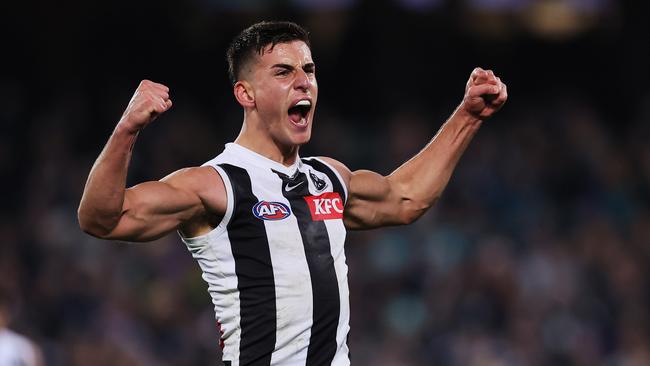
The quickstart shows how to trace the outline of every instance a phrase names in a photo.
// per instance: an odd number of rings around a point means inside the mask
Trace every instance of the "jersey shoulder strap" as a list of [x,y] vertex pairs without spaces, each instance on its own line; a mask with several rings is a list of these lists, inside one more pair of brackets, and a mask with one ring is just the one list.
[[339,193],[344,200],[344,202],[347,202],[348,194],[347,188],[341,176],[337,170],[323,160],[319,158],[315,157],[310,157],[306,158],[302,158],[301,161],[305,164],[309,165],[314,169],[327,175],[333,186],[333,191]]

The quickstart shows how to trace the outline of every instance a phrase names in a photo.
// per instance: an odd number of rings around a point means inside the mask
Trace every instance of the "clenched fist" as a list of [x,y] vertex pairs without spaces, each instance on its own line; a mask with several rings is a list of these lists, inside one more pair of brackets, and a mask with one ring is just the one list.
[[147,80],[143,80],[139,85],[130,101],[121,118],[119,124],[126,128],[130,132],[135,133],[141,130],[154,120],[157,116],[166,111],[172,106],[172,102],[169,98],[169,88],[164,85]]
[[461,107],[473,117],[478,119],[483,120],[491,116],[501,108],[506,101],[508,96],[506,84],[501,81],[499,77],[495,76],[492,70],[485,70],[477,67],[472,72],[466,85],[465,94]]

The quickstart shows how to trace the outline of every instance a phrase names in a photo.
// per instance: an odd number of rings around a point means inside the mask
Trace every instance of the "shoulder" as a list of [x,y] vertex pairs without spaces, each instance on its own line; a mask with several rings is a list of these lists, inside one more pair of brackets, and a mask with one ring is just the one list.
[[352,173],[348,167],[339,161],[330,157],[319,156],[314,158],[324,163],[338,175],[347,189],[349,185]]
[[192,167],[184,168],[176,171],[160,180],[166,183],[176,189],[197,195],[205,207],[210,211],[220,212],[225,211],[227,201],[226,190],[222,177],[213,166],[209,166]]
[[180,189],[185,189],[200,192],[220,184],[223,185],[222,179],[216,170],[211,166],[202,166],[198,167],[190,167],[181,169],[174,172],[161,179],[161,181]]
[[330,157],[329,157],[320,156],[316,158],[326,163],[336,170],[344,179],[344,180],[348,180],[352,173],[351,172],[349,168],[341,162],[337,160]]

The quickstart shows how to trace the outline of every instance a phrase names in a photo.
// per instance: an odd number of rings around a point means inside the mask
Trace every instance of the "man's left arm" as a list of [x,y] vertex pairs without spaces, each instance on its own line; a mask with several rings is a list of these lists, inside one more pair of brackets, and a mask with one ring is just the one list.
[[342,164],[331,159],[327,159],[340,173],[348,186],[349,196],[344,213],[344,223],[348,229],[367,229],[384,226],[408,224],[414,222],[438,200],[446,186],[461,156],[483,122],[501,108],[507,98],[507,87],[492,71],[475,68],[467,83],[463,100],[451,116],[443,125],[432,140],[416,155],[387,176],[365,170],[351,172]]

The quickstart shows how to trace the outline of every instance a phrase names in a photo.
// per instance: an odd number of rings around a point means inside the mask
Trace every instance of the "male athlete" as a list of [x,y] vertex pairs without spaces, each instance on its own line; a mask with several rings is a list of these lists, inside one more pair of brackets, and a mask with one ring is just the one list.
[[172,106],[167,86],[145,80],[141,82],[89,175],[78,213],[81,229],[104,240],[150,241],[176,230],[201,267],[211,295],[222,334],[223,361],[228,365],[350,365],[347,341],[349,327],[349,299],[344,247],[346,229],[364,229],[413,223],[439,198],[464,150],[484,120],[501,108],[507,98],[506,86],[491,72],[476,67],[468,80],[462,102],[428,145],[419,153],[388,176],[365,170],[351,172],[344,164],[327,157],[299,158],[299,147],[309,141],[318,94],[315,63],[312,59],[308,35],[300,26],[288,22],[262,22],[247,28],[232,43],[227,54],[235,98],[245,111],[242,129],[235,141],[226,145],[222,153],[202,166],[181,169],[158,181],[147,182],[125,189],[127,170],[135,140],[142,129]]

